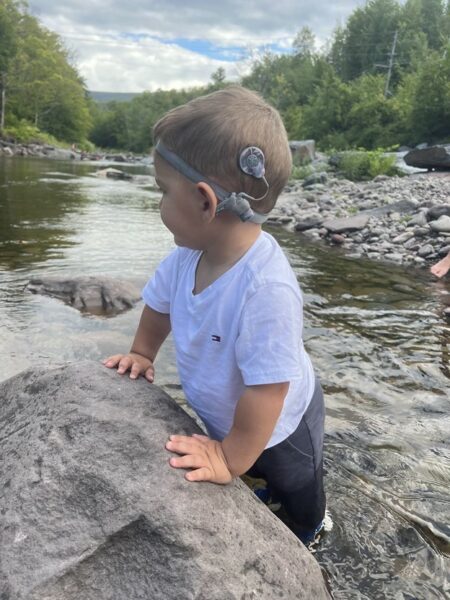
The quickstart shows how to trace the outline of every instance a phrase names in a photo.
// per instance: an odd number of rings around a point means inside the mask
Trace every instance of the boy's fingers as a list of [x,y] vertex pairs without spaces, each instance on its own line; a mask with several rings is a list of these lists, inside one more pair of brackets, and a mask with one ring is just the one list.
[[108,367],[113,367],[119,362],[123,355],[119,354],[121,355],[114,355],[107,358],[102,361],[103,364]]
[[131,379],[135,379],[138,378],[142,370],[141,366],[137,362],[133,362],[131,368],[130,377]]
[[153,367],[151,367],[147,369],[145,373],[145,377],[149,382],[153,383],[154,379],[154,371]]
[[197,469],[203,467],[205,467],[205,463],[204,458],[196,454],[188,454],[190,455],[185,455],[181,457],[172,457],[169,462],[172,467],[179,468],[192,468]]
[[199,434],[193,434],[192,438],[193,437],[201,441],[208,441],[211,439],[208,436]]
[[211,473],[209,469],[205,467],[201,467],[203,468],[196,469],[187,473],[186,473],[185,477],[187,480],[192,482],[197,481],[207,481],[211,480]]
[[197,450],[197,453],[200,449],[198,443],[193,442],[190,438],[187,438],[187,441],[179,441],[169,440],[166,444],[166,449],[167,449],[178,454],[191,454]]
[[180,435],[176,434],[174,435],[170,435],[169,437],[169,441],[174,442],[185,442],[192,441],[193,436]]
[[125,373],[130,366],[132,362],[132,361],[131,357],[125,356],[120,360],[118,367],[118,373],[123,374],[121,373]]

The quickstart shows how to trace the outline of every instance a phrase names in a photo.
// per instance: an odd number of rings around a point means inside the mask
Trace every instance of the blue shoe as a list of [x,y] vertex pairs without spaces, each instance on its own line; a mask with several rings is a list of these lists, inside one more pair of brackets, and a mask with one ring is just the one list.
[[313,530],[304,532],[304,531],[300,532],[293,530],[296,535],[301,542],[308,548],[318,543],[320,539],[320,535],[324,529],[324,520]]
[[333,522],[330,514],[327,508],[326,510],[324,518],[318,526],[314,530],[307,532],[301,532],[293,530],[293,531],[301,542],[306,546],[308,550],[312,551],[314,553],[321,539],[323,534],[332,530],[333,526]]
[[268,508],[274,512],[278,511],[281,507],[281,504],[268,487],[262,488],[254,488],[253,491],[254,493],[262,502],[268,506]]
[[266,487],[264,488],[257,488],[253,489],[254,494],[265,504],[268,504],[269,500],[270,500],[271,496],[270,490]]

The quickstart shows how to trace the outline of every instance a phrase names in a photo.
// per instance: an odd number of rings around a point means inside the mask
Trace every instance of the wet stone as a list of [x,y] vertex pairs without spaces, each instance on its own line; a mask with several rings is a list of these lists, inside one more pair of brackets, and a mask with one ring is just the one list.
[[418,249],[417,253],[419,257],[426,257],[434,253],[434,249],[432,245],[430,244],[426,244]]

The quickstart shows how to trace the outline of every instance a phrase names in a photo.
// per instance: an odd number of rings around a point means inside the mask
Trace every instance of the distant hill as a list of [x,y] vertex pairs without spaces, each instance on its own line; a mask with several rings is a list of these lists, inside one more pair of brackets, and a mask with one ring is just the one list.
[[131,100],[139,94],[135,93],[104,92],[96,91],[88,91],[88,93],[92,98],[95,102],[102,103],[106,103],[112,101],[123,102],[127,102]]

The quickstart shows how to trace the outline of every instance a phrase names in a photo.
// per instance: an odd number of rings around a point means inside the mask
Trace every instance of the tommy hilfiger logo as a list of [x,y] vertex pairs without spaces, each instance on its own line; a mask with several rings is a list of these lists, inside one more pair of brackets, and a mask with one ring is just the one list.
[[217,335],[214,335],[214,333],[211,337],[212,341],[219,342],[221,342],[221,337]]

